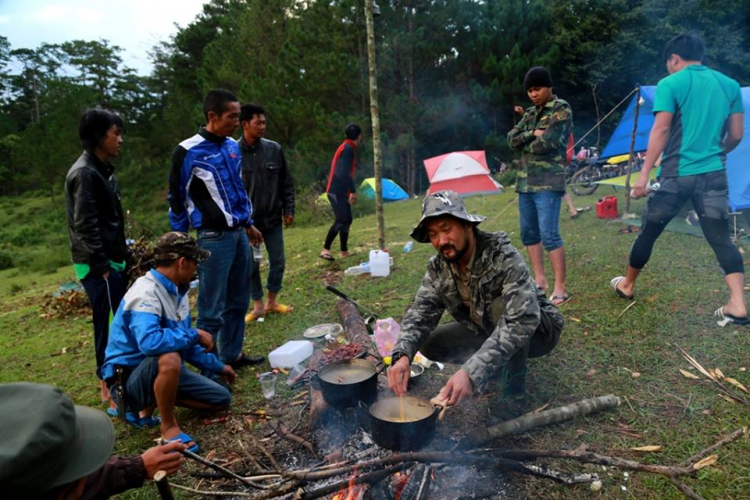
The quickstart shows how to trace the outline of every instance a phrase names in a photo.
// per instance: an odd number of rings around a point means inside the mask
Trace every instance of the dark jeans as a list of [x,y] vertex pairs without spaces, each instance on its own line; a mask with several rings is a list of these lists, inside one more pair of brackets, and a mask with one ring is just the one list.
[[102,379],[101,368],[105,359],[105,353],[108,341],[109,325],[126,291],[124,279],[116,270],[111,269],[107,281],[100,275],[89,274],[80,281],[88,296],[92,309],[92,316],[94,328],[94,341],[96,360],[96,372],[98,377]]
[[348,241],[349,229],[352,223],[353,219],[350,205],[346,194],[339,194],[329,193],[328,197],[335,216],[335,221],[330,228],[325,240],[324,248],[330,250],[333,241],[338,233],[340,240],[340,247],[342,252],[348,251]]
[[744,267],[742,257],[737,248],[731,241],[728,223],[728,191],[725,170],[696,175],[661,179],[661,188],[650,196],[643,214],[643,226],[631,249],[629,265],[637,269],[642,269],[649,260],[655,241],[686,202],[690,200],[699,218],[702,230],[706,239],[711,246],[721,267],[725,274],[744,273]]
[[[550,353],[559,340],[562,327],[562,317],[556,312],[550,316],[542,309],[540,325],[529,342],[517,351],[503,368],[502,376],[504,376],[505,392],[511,394],[517,394],[525,392],[525,379],[527,371],[527,361],[529,357],[537,357]],[[420,352],[430,360],[458,364],[463,364],[483,345],[487,338],[476,334],[457,322],[451,322],[440,325],[432,331],[426,342],[419,348]]]
[[[270,266],[266,286],[269,292],[279,292],[282,287],[282,281],[285,268],[285,259],[283,229],[283,225],[280,224],[271,228],[260,230],[263,237],[265,246],[268,253]],[[260,262],[256,262],[251,259],[250,288],[250,296],[252,300],[260,300],[263,296],[263,291],[260,274]]]
[[[154,391],[154,383],[158,374],[158,357],[147,357],[134,369],[130,373],[125,382],[124,393],[126,402],[125,409],[129,412],[138,412],[146,408],[153,407],[156,403]],[[177,402],[187,400],[198,401],[219,408],[228,407],[231,402],[231,394],[226,388],[204,376],[190,370],[183,364],[181,368],[176,397]],[[113,396],[118,392],[112,389]],[[120,401],[114,401],[119,405]]]
[[234,362],[239,356],[243,347],[245,328],[244,318],[250,302],[250,290],[249,279],[251,255],[250,247],[244,228],[226,231],[198,230],[198,243],[200,247],[210,251],[211,255],[207,260],[200,263],[198,267],[199,281],[198,314],[196,326],[211,333],[216,341],[218,356],[224,363]]

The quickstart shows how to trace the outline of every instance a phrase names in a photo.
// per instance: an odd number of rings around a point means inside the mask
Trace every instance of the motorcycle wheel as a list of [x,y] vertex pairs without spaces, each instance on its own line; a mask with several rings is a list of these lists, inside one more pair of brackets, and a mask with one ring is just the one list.
[[574,194],[578,196],[586,196],[594,193],[598,187],[598,184],[594,183],[594,177],[598,177],[596,171],[589,166],[586,166],[577,171],[571,178],[569,182],[569,185]]

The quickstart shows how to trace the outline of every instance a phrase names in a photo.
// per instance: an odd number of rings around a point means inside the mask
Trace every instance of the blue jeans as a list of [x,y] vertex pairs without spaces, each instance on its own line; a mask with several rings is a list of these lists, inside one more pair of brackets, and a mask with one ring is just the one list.
[[[269,292],[279,292],[282,287],[282,280],[285,268],[285,260],[283,230],[283,225],[281,224],[268,229],[260,230],[262,234],[267,252],[268,252],[270,267],[268,275],[266,287]],[[250,286],[250,296],[252,300],[260,300],[263,296],[263,291],[260,274],[260,262],[251,261]]]
[[[154,389],[154,383],[158,374],[158,366],[159,358],[155,356],[146,358],[136,367],[132,371],[127,378],[123,390],[126,402],[126,411],[137,412],[156,404]],[[231,402],[231,394],[226,388],[204,376],[190,370],[183,364],[181,368],[176,397],[177,402],[187,400],[198,401],[219,408],[224,408],[229,406]]]
[[541,242],[547,251],[551,251],[563,246],[563,242],[559,232],[559,222],[561,202],[564,192],[542,191],[533,193],[518,193],[519,197],[520,229],[522,243],[526,246],[532,246]]
[[244,340],[244,317],[250,302],[249,274],[250,270],[250,246],[244,229],[240,228],[235,230],[220,231],[212,230],[198,230],[198,241],[200,247],[210,251],[211,255],[207,260],[200,263],[198,267],[199,281],[198,314],[196,326],[211,333],[215,337],[219,359],[225,363],[233,362],[240,356]]

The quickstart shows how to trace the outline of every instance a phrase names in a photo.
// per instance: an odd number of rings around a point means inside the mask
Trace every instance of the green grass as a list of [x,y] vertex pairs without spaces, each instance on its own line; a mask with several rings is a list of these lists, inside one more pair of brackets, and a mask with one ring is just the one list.
[[[567,322],[560,344],[550,356],[530,361],[529,387],[532,407],[564,405],[587,397],[615,393],[625,402],[615,410],[525,434],[504,444],[533,448],[574,448],[583,442],[598,452],[663,464],[678,463],[717,440],[722,435],[750,423],[749,408],[723,400],[706,382],[686,379],[677,370],[690,368],[675,348],[678,343],[708,368],[716,367],[750,387],[750,361],[750,336],[747,329],[718,327],[710,314],[726,301],[727,291],[712,252],[703,238],[666,232],[657,242],[653,257],[638,284],[636,305],[623,312],[629,302],[616,298],[609,286],[609,280],[624,271],[634,234],[619,234],[622,224],[597,220],[592,209],[573,222],[564,216],[560,225],[567,252],[569,290],[574,298],[561,308]],[[395,265],[389,278],[343,277],[344,268],[361,263],[376,246],[377,234],[374,215],[356,218],[349,238],[355,257],[329,264],[317,257],[330,220],[322,219],[286,230],[287,268],[281,300],[296,307],[291,315],[269,317],[265,322],[247,326],[246,351],[265,354],[288,339],[297,339],[309,325],[339,320],[334,309],[335,297],[323,289],[328,281],[381,316],[400,320],[414,295],[428,259],[434,252],[431,246],[417,244],[408,255],[400,251],[419,216],[420,201],[414,200],[385,206],[386,237]],[[56,384],[81,404],[100,407],[94,369],[91,326],[89,318],[43,319],[39,303],[62,283],[73,278],[71,266],[65,265],[50,273],[48,266],[31,267],[0,270],[0,382],[23,380]],[[544,481],[524,480],[529,498],[573,499],[602,497],[607,498],[672,499],[683,498],[665,478],[632,472],[626,482],[621,472],[597,469],[604,479],[603,491],[595,494],[586,487],[563,487]],[[750,442],[745,438],[719,452],[720,462],[686,481],[705,498],[750,498]],[[488,216],[481,229],[506,231],[518,247],[518,212],[513,192],[495,196],[468,198],[469,210]],[[51,206],[48,198],[18,200],[0,199],[0,208],[13,209],[11,216],[0,209],[0,227],[8,228],[11,221],[39,228],[50,224],[36,221]],[[267,366],[243,372],[235,390],[234,409],[247,410],[265,406],[254,374],[267,370]],[[23,247],[26,255],[57,253],[58,258],[68,259],[63,219],[44,232],[43,243]],[[148,447],[156,432],[130,430],[117,422],[117,453],[135,454]],[[179,415],[207,451],[215,446],[222,454],[220,430],[204,427],[187,411]],[[159,231],[167,226],[154,211],[159,205],[155,200],[144,218]],[[662,452],[643,455],[626,450],[640,445],[662,445]],[[594,205],[603,188],[592,197],[573,199],[577,206]],[[125,498],[151,498],[151,488],[128,494]],[[279,402],[293,393],[282,385]],[[190,483],[190,479],[181,476],[177,482]],[[18,227],[13,234],[28,234]],[[622,429],[640,436],[630,437]]]

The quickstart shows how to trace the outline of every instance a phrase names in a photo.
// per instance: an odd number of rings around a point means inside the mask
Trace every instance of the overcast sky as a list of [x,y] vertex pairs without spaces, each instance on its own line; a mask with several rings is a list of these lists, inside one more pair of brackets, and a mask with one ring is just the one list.
[[193,20],[208,0],[0,0],[0,35],[7,37],[12,48],[37,48],[42,42],[59,43],[76,39],[91,40],[105,39],[123,48],[122,57],[125,64],[137,70],[139,74],[146,75],[152,70],[147,51],[161,41],[166,41],[176,32],[175,23],[184,27]]

